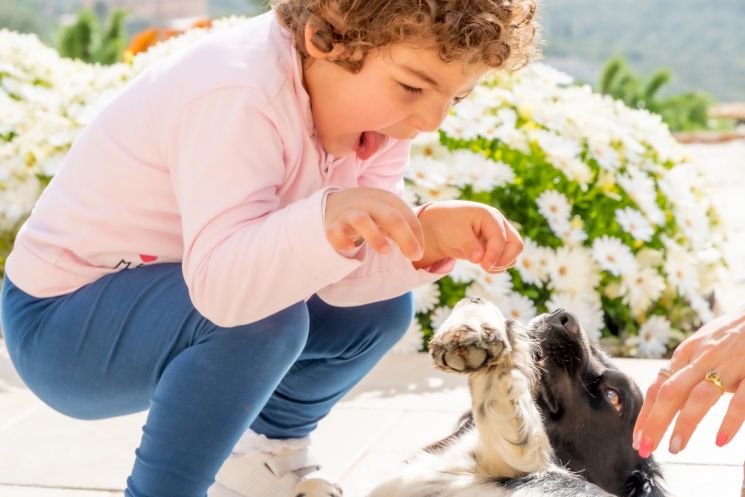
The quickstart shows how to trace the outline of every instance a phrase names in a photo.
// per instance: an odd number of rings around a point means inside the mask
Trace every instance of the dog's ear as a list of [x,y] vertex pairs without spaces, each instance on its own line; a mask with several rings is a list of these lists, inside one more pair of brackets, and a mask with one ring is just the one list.
[[622,494],[623,497],[668,497],[667,490],[663,487],[664,482],[660,466],[651,457],[646,459],[642,459],[636,469],[631,472],[624,483]]

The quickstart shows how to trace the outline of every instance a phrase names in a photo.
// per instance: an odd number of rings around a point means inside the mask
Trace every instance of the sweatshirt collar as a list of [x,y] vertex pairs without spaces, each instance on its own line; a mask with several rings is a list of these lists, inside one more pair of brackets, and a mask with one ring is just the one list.
[[293,42],[293,36],[291,32],[280,25],[275,13],[272,11],[272,20],[273,28],[278,35],[280,43],[284,46],[284,52],[285,56],[284,63],[287,76],[290,82],[298,104],[298,108],[309,135],[315,135],[315,128],[311,111],[310,98],[303,84],[302,59],[300,54],[296,49]]

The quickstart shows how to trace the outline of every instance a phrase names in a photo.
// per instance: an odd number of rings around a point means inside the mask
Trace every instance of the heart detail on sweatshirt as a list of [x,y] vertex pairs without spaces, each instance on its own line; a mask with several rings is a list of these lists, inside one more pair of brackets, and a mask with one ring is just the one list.
[[139,256],[142,262],[145,263],[156,261],[159,258],[156,256],[143,254],[139,254]]

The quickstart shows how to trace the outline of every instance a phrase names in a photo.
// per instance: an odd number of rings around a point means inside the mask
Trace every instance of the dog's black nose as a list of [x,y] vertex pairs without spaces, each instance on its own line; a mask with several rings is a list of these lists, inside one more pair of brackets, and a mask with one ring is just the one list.
[[580,327],[577,318],[572,314],[564,309],[557,309],[548,316],[547,320],[551,325],[564,330],[570,333],[580,333]]

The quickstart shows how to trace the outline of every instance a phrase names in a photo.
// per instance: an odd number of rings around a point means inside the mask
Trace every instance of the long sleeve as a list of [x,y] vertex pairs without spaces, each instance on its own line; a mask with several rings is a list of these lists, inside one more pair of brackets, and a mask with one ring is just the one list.
[[362,264],[357,259],[342,257],[325,238],[322,208],[328,189],[321,189],[280,209],[278,191],[288,173],[283,152],[285,148],[271,113],[271,106],[246,88],[223,88],[203,95],[189,102],[174,123],[167,148],[172,171],[173,186],[181,215],[184,249],[182,262],[185,281],[195,308],[214,323],[226,327],[248,323],[264,318],[308,297],[322,288],[341,279]]
[[[438,280],[453,269],[454,259],[445,259],[426,269],[415,269],[410,260],[403,255],[395,244],[391,244],[391,252],[386,255],[379,254],[365,245],[357,258],[363,261],[362,265],[340,280],[329,284],[318,292],[319,297],[331,305],[342,306],[354,306],[399,296],[414,288]],[[388,190],[401,196],[404,188],[404,171],[407,166],[410,146],[409,141],[398,141],[368,160],[369,165],[362,172],[358,180],[359,186],[372,187]]]

